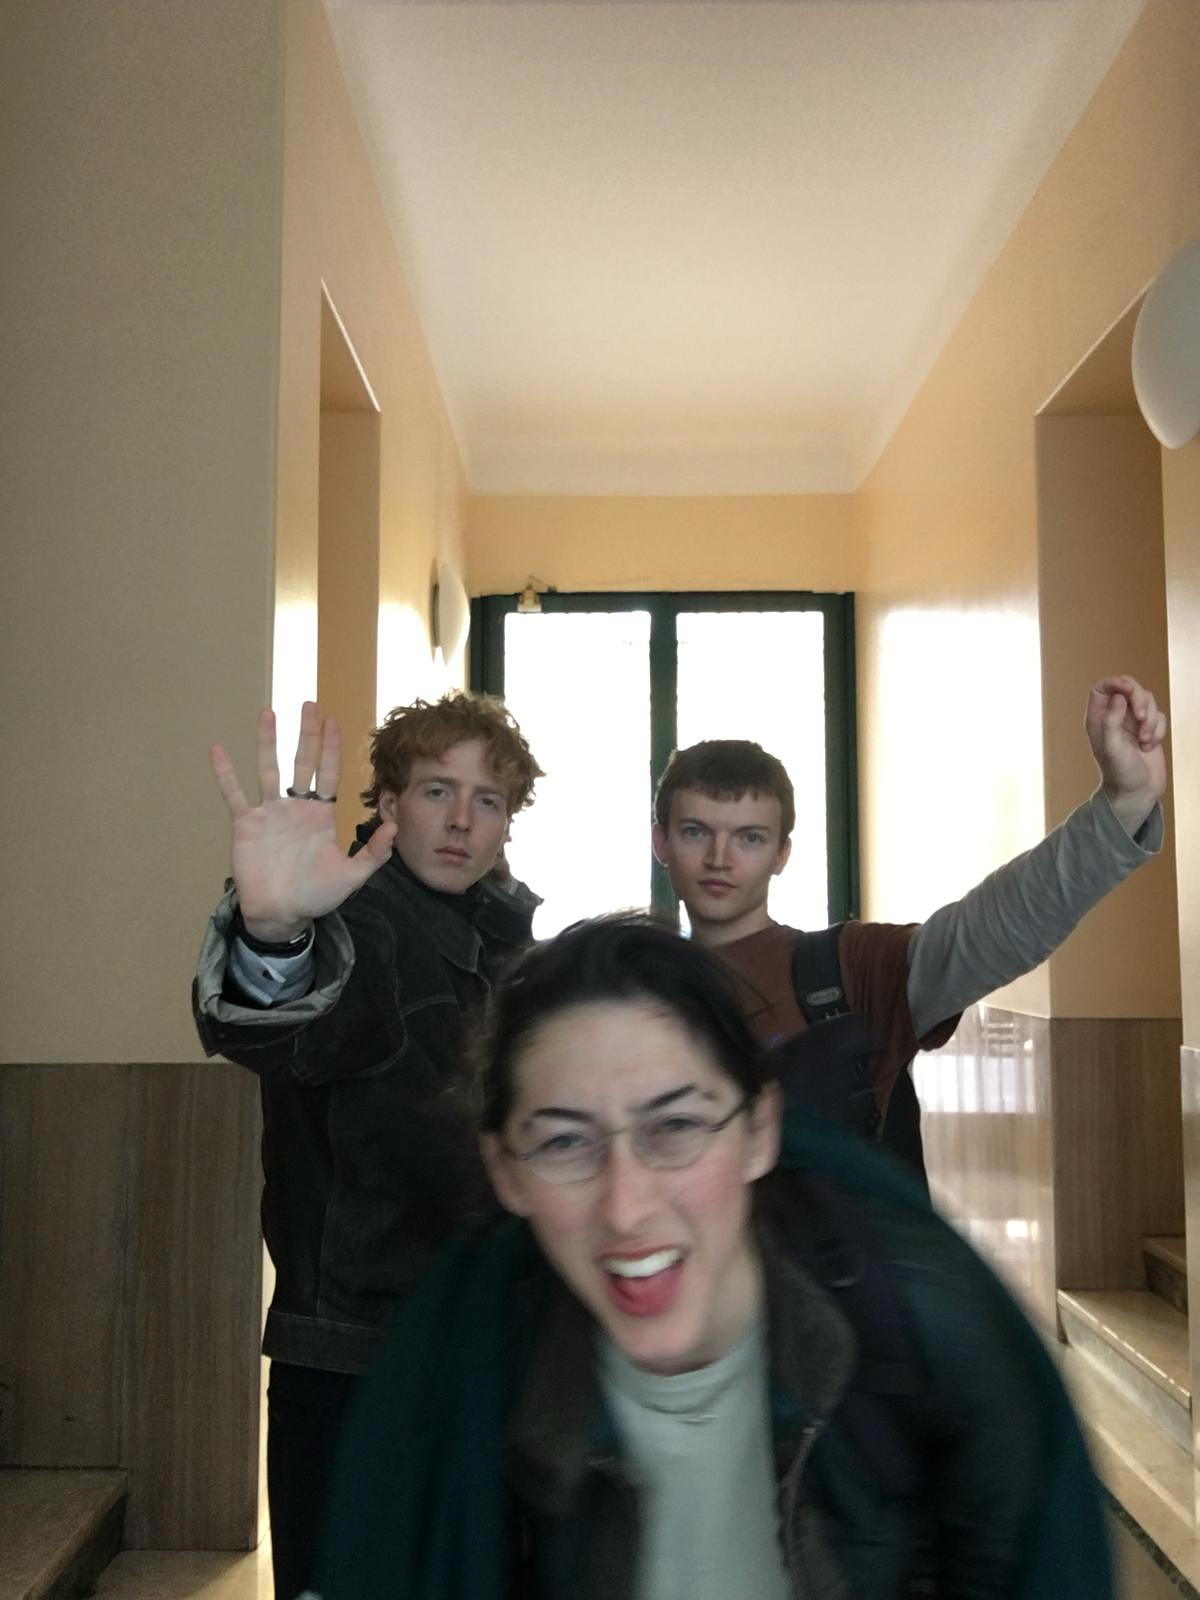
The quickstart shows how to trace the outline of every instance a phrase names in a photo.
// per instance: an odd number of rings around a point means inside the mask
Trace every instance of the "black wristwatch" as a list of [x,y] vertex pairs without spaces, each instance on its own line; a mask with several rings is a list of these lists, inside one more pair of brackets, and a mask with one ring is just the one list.
[[246,928],[240,907],[235,910],[230,932],[256,954],[269,957],[291,957],[303,954],[315,936],[312,923],[298,938],[288,941],[265,941],[250,934]]

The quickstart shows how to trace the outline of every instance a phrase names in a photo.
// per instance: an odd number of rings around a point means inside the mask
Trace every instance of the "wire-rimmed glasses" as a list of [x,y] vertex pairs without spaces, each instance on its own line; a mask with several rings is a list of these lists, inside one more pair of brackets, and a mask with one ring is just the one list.
[[585,1118],[578,1126],[558,1129],[527,1150],[517,1150],[502,1142],[502,1148],[509,1157],[523,1163],[541,1180],[559,1185],[586,1181],[598,1175],[605,1167],[613,1139],[627,1132],[632,1150],[638,1160],[651,1169],[680,1169],[694,1164],[711,1146],[717,1135],[748,1107],[750,1097],[743,1097],[725,1117],[713,1120],[679,1112],[661,1113],[641,1118],[621,1128],[605,1129]]

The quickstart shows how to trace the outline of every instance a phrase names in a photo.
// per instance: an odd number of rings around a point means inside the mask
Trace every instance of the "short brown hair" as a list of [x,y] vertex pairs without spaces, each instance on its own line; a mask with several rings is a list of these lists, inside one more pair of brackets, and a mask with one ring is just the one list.
[[374,782],[360,795],[364,804],[377,815],[382,791],[402,792],[409,782],[414,758],[440,757],[457,745],[480,738],[484,743],[486,761],[508,790],[508,814],[512,816],[532,801],[535,780],[544,775],[513,717],[498,698],[455,690],[432,703],[419,698],[410,705],[394,708],[371,734],[370,752]]
[[655,797],[655,819],[665,832],[669,829],[672,804],[676,793],[694,788],[714,800],[737,800],[747,793],[778,799],[781,811],[781,843],[790,837],[795,824],[795,802],[793,785],[782,763],[757,743],[746,740],[706,740],[672,754],[657,786]]

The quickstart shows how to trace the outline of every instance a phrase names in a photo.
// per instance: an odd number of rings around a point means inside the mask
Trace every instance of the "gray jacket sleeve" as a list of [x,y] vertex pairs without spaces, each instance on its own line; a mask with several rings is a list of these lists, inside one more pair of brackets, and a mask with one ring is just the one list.
[[317,919],[314,947],[315,969],[312,989],[299,998],[268,1007],[244,1005],[229,997],[228,972],[232,921],[237,904],[236,891],[227,892],[210,919],[201,948],[193,992],[195,1017],[202,1043],[209,1054],[220,1053],[258,1070],[274,1065],[274,1058],[291,1059],[296,1035],[334,1008],[355,968],[355,949],[342,917],[336,913]]
[[992,873],[960,899],[939,909],[914,932],[909,949],[908,998],[917,1038],[922,1038],[939,1023],[1044,961],[1101,898],[1161,849],[1163,834],[1162,810],[1157,805],[1134,839],[1127,834],[1101,788],[1036,846]]

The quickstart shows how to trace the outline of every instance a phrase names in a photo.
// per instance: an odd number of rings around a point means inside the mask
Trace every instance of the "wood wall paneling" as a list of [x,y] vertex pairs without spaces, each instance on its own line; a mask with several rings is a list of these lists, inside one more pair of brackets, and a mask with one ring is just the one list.
[[[1182,1046],[1180,1052],[1183,1110],[1183,1142],[1186,1204],[1189,1307],[1200,1306],[1200,1047]],[[1193,1395],[1197,1394],[1197,1380],[1200,1375],[1200,1317],[1189,1317],[1189,1340]],[[1195,1457],[1200,1463],[1200,1407],[1193,1406],[1193,1440]],[[1196,1525],[1200,1528],[1200,1474],[1197,1473]]]
[[120,1437],[119,1378],[125,1323],[126,1155],[128,1148],[128,1067],[84,1066],[7,1066],[0,1069],[0,1214],[5,1224],[0,1258],[0,1381],[11,1393],[6,1422],[6,1464],[49,1466],[111,1466],[118,1462]]
[[1141,1288],[1145,1283],[1140,1241],[1146,1233],[1182,1233],[1184,1219],[1181,1103],[1179,1077],[1180,1023],[1169,1019],[1057,1019],[1051,1022],[1053,1120],[1055,1159],[1055,1200],[1059,1286],[1066,1288]]
[[127,1538],[130,1545],[158,1548],[252,1548],[257,1541],[261,1296],[259,1121],[257,1083],[249,1073],[225,1063],[136,1070],[133,1075],[129,1322],[123,1393],[124,1455],[132,1470]]
[[979,1005],[968,1012],[951,1042],[916,1063],[927,1159],[935,1198],[1017,1289],[1043,1325],[1056,1326],[1055,1289],[1142,1287],[1141,1238],[1148,1233],[1181,1233],[1184,1220],[1182,1130],[1179,1069],[1180,1024],[1172,1019],[1041,1019]]
[[46,1065],[0,1067],[0,1204],[4,1221],[4,1249],[0,1256],[0,1381],[12,1394],[6,1425],[6,1461],[31,1466],[122,1466],[130,1471],[128,1543],[149,1548],[249,1548],[257,1542],[261,1284],[257,1084],[249,1074],[221,1062],[202,1066]]

